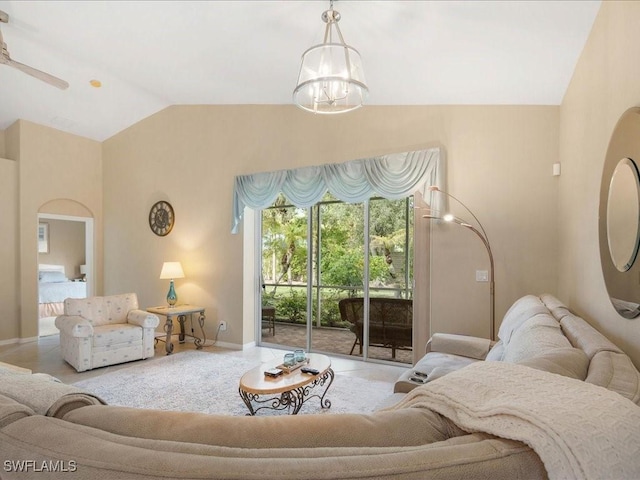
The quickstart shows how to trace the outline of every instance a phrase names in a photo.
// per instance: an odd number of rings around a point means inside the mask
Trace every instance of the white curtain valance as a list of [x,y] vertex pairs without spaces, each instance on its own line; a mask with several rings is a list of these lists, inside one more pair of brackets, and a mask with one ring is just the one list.
[[340,164],[330,164],[264,173],[236,176],[234,182],[232,233],[237,232],[245,207],[256,209],[263,209],[272,205],[281,191],[291,203],[298,207],[310,207],[319,202],[327,191],[340,200],[350,203],[362,202],[374,196],[380,196],[389,199],[400,199],[422,190],[423,197],[436,211],[442,196],[426,190],[429,185],[444,187],[445,168],[442,164],[440,148],[433,148],[424,150],[398,153],[369,158],[355,160]]

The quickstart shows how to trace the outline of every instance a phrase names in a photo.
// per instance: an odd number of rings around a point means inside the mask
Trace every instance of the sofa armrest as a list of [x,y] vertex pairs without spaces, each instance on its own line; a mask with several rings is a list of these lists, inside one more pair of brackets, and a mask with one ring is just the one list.
[[105,404],[100,398],[75,386],[62,383],[58,379],[47,374],[20,374],[3,372],[0,376],[0,399],[8,398],[27,407],[37,414],[42,415],[61,417],[72,410],[83,406]]
[[82,338],[85,337],[89,337],[93,336],[94,330],[92,324],[87,320],[80,316],[73,316],[64,315],[56,317],[55,321],[55,326],[63,333],[69,336]]
[[137,309],[128,312],[127,317],[127,321],[128,323],[137,325],[143,328],[156,328],[159,324],[160,320],[157,315],[141,310]]
[[491,340],[477,337],[453,334],[435,333],[428,342],[426,348],[427,353],[432,352],[438,352],[451,354],[480,360],[484,360],[492,346]]

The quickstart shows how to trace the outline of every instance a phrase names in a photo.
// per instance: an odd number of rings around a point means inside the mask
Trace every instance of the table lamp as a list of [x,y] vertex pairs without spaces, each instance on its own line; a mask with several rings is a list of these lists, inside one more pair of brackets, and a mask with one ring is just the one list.
[[168,293],[166,299],[169,307],[174,307],[177,301],[177,295],[174,286],[174,279],[179,278],[184,278],[185,276],[180,262],[164,262],[161,272],[160,279],[170,279],[170,285]]

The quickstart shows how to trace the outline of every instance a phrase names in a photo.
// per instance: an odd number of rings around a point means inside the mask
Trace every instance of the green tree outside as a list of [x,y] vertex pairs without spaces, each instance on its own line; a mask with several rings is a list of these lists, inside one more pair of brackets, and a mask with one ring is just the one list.
[[[348,204],[337,201],[328,193],[321,203],[311,208],[313,239],[312,249],[314,277],[314,316],[317,315],[317,283],[318,267],[320,271],[321,318],[323,326],[341,326],[337,303],[340,298],[362,295],[364,284],[364,208],[362,204]],[[263,294],[263,304],[275,306],[278,320],[304,323],[306,319],[306,271],[308,247],[307,242],[307,210],[288,205],[286,198],[281,194],[272,207],[263,211],[262,220],[262,261],[263,281],[266,285]],[[369,284],[373,295],[411,295],[413,228],[412,198],[399,200],[372,199],[369,203],[370,239],[367,243],[369,256]],[[317,242],[319,237],[320,241],[319,252]]]

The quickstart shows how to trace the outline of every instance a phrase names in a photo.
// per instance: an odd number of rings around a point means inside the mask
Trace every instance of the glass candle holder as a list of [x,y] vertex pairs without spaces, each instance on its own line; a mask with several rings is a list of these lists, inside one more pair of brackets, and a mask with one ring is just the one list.
[[297,349],[294,351],[295,359],[296,363],[300,363],[305,361],[306,359],[306,355],[304,350],[302,349]]
[[296,362],[294,353],[286,353],[284,356],[284,362],[283,362],[285,366],[291,366],[295,365]]

